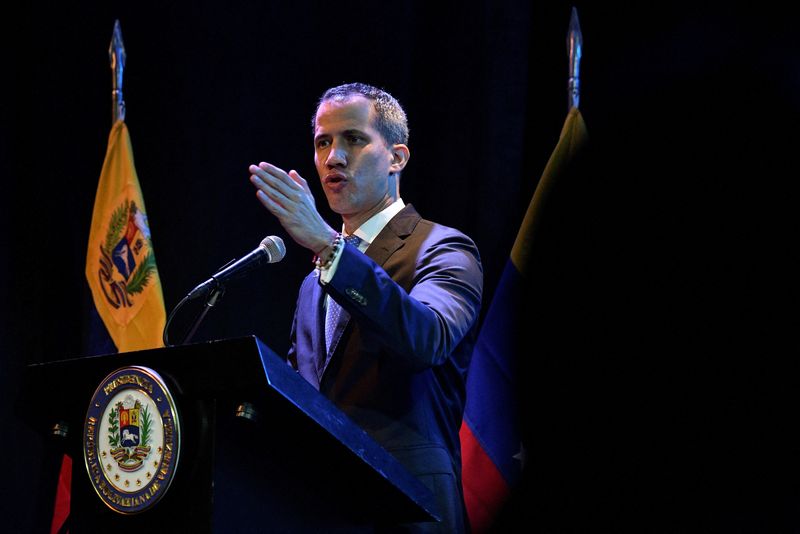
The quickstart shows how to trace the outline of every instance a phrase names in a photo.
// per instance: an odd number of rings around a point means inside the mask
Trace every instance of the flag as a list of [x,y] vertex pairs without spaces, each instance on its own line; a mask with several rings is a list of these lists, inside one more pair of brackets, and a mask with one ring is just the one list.
[[537,255],[542,238],[542,229],[562,217],[556,217],[552,204],[553,192],[565,181],[587,140],[586,128],[581,114],[576,106],[568,113],[557,144],[549,159],[533,195],[478,335],[467,379],[467,398],[460,436],[462,451],[462,479],[465,501],[472,531],[478,534],[488,531],[521,479],[525,460],[519,410],[519,370],[521,358],[537,358],[536,338],[531,330],[539,326],[530,321],[531,295],[529,289],[536,281],[543,285],[553,284],[553,279],[540,280],[542,273],[533,267],[542,259]]
[[69,515],[71,499],[72,459],[68,454],[63,454],[62,458],[57,486],[53,517],[51,523],[51,534],[58,534],[62,532],[69,532],[69,527],[67,521]]
[[117,352],[163,347],[162,335],[166,320],[165,305],[143,198],[135,167],[129,132],[123,120],[117,120],[111,130],[106,154],[96,194],[90,232],[86,263],[86,274],[95,311],[99,317],[100,335],[108,334]]
[[[166,320],[165,307],[144,202],[135,167],[130,137],[126,124],[121,119],[116,121],[112,128],[96,194],[90,230],[85,272],[92,298],[92,306],[89,312],[89,331],[86,345],[87,355],[149,349],[163,346],[162,335]],[[62,461],[51,526],[51,534],[68,532],[71,494],[72,458],[64,453]]]

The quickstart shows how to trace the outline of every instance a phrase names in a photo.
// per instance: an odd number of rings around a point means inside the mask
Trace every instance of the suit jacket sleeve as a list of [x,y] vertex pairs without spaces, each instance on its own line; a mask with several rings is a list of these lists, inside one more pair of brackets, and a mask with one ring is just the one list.
[[422,220],[411,234],[394,241],[383,232],[369,248],[366,255],[348,245],[343,250],[336,273],[325,289],[358,323],[366,325],[364,329],[378,335],[389,352],[414,368],[422,369],[442,364],[476,324],[480,312],[483,276],[478,250],[472,240],[456,230]]

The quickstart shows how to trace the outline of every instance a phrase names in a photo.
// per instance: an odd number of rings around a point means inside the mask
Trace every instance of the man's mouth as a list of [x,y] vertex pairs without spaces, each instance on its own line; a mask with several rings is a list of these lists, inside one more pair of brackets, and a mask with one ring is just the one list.
[[324,179],[324,183],[329,186],[335,186],[343,183],[347,181],[347,177],[345,175],[338,173],[328,173]]

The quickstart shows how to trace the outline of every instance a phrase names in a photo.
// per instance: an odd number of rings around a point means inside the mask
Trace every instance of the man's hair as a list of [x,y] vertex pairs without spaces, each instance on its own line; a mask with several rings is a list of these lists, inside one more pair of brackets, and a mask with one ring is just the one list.
[[377,129],[389,145],[398,144],[408,144],[409,132],[406,114],[399,102],[390,94],[376,87],[361,83],[350,83],[337,86],[326,90],[319,100],[312,121],[312,131],[316,125],[316,117],[320,107],[324,102],[333,100],[340,102],[356,96],[362,96],[372,101],[376,114],[373,126]]

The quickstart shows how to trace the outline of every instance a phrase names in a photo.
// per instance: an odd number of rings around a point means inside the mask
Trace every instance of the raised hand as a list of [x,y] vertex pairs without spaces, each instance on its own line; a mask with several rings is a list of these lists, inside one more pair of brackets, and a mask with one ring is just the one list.
[[317,210],[314,198],[306,181],[294,169],[287,172],[269,163],[262,162],[249,167],[251,183],[257,188],[256,195],[258,199],[280,222],[289,235],[300,245],[316,253],[325,249],[333,240],[337,233],[322,217]]

